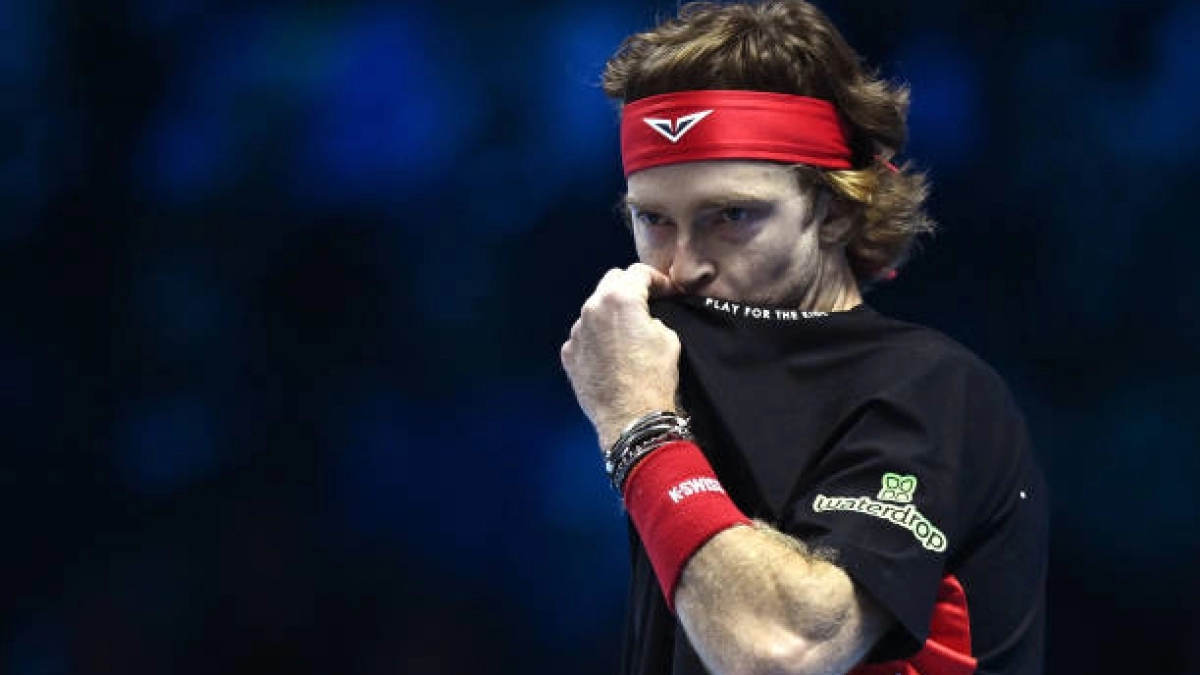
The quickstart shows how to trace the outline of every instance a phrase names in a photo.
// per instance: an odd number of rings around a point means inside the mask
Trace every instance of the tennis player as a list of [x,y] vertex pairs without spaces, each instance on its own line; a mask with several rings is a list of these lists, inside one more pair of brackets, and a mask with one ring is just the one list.
[[870,285],[893,278],[917,237],[933,228],[923,209],[926,176],[896,159],[905,144],[908,91],[875,76],[816,7],[800,0],[756,4],[685,5],[676,17],[628,38],[605,67],[604,91],[621,105],[621,153],[627,184],[625,207],[639,262],[607,273],[584,304],[560,355],[579,404],[595,428],[607,472],[629,515],[632,570],[621,672],[633,675],[764,673],[890,675],[1038,674],[1042,672],[1047,530],[1047,492],[1019,411],[1001,377],[968,350],[935,330],[884,316],[862,300]]

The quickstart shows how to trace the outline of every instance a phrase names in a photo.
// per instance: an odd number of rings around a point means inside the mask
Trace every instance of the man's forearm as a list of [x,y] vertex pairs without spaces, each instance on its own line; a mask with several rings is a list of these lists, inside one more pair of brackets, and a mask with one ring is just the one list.
[[695,553],[684,568],[675,599],[678,614],[691,642],[708,668],[717,675],[735,675],[769,673],[845,673],[858,663],[888,627],[886,617],[858,591],[844,571],[808,552],[802,544],[758,522],[754,527],[732,527],[713,537]]

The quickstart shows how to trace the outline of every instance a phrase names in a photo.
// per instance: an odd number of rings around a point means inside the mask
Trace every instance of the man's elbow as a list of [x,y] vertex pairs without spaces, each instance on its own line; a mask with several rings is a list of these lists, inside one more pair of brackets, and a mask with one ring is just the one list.
[[844,653],[840,659],[835,645],[825,642],[815,642],[799,636],[788,636],[764,641],[749,648],[752,656],[744,661],[747,665],[744,675],[842,675],[850,666],[843,667]]

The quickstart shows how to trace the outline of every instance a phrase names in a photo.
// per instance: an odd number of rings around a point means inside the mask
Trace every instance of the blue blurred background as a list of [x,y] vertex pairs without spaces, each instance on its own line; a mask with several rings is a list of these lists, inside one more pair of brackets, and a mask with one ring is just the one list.
[[[624,36],[673,11],[673,5],[618,2],[291,3],[202,0],[5,0],[0,3],[0,435],[0,672],[27,675],[58,673],[613,673],[619,646],[628,550],[620,507],[603,482],[594,440],[558,367],[558,349],[583,299],[606,267],[630,263],[633,249],[612,208],[621,191],[615,111],[597,88],[602,63]],[[1200,491],[1200,283],[1196,268],[1200,185],[1200,3],[1177,0],[886,2],[827,0],[822,4],[867,59],[914,88],[909,158],[933,172],[932,212],[944,229],[893,283],[868,297],[881,311],[941,328],[982,355],[1006,376],[1026,412],[1055,494],[1048,672],[1200,674]]]

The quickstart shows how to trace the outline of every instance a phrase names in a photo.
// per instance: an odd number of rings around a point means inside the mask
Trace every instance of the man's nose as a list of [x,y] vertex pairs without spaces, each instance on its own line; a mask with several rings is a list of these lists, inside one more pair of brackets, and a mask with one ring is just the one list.
[[715,279],[716,269],[712,261],[689,239],[678,237],[668,273],[668,275],[676,285],[686,293],[695,294],[700,292]]

